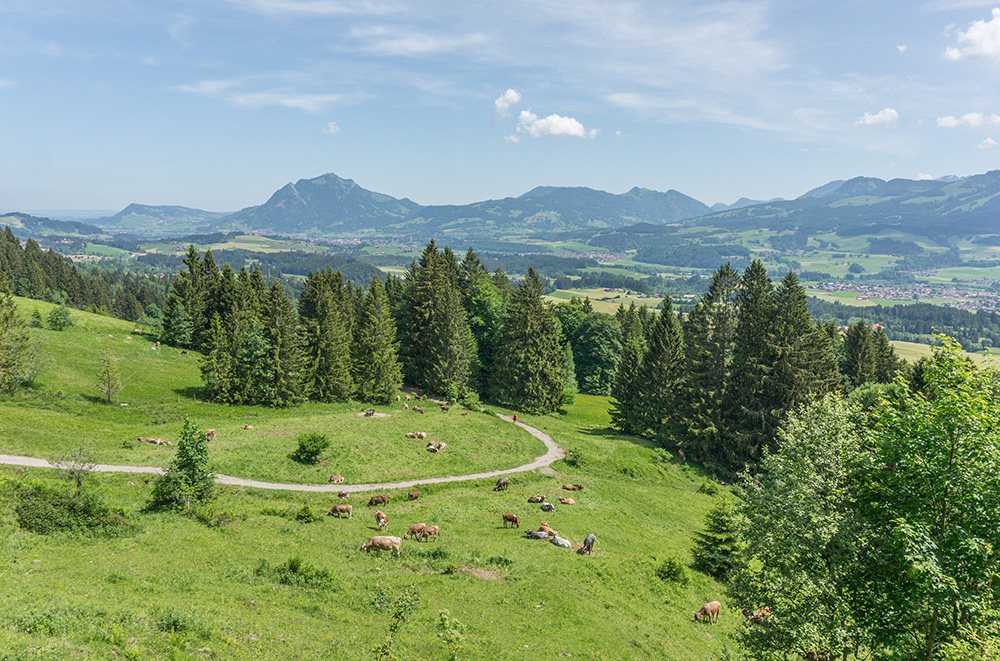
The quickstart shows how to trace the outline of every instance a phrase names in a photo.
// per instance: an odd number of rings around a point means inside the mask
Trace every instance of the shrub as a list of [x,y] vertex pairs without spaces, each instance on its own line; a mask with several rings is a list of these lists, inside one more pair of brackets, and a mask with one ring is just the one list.
[[29,318],[29,327],[36,328],[44,328],[44,322],[40,312],[36,307],[32,312]]
[[485,564],[494,566],[503,567],[508,567],[513,564],[512,560],[506,557],[502,556],[491,556],[485,560]]
[[481,403],[477,393],[473,391],[469,391],[461,401],[462,406],[470,410],[478,412],[481,407]]
[[675,583],[686,583],[688,580],[688,571],[684,564],[674,558],[666,558],[655,571],[655,574],[661,581]]
[[64,494],[38,486],[27,485],[19,489],[15,514],[20,528],[38,534],[52,534],[62,532],[76,533],[102,537],[130,536],[139,531],[122,510],[109,508],[96,496],[89,494]]
[[47,325],[51,330],[62,331],[74,325],[68,309],[63,303],[62,305],[53,308],[47,316]]
[[304,523],[310,523],[314,521],[318,518],[309,505],[307,504],[302,507],[295,515],[295,520]]
[[705,481],[699,486],[698,491],[701,493],[713,496],[718,494],[720,490],[718,483]]
[[315,567],[298,556],[293,556],[283,564],[272,567],[263,558],[259,562],[253,574],[260,577],[269,577],[281,584],[297,587],[324,589],[336,588],[336,582],[334,576],[330,570],[320,567]]
[[178,441],[176,454],[165,475],[159,478],[155,484],[147,510],[156,511],[173,509],[189,513],[195,504],[207,502],[213,495],[214,475],[209,469],[209,450],[204,437],[190,420],[186,419]]
[[576,448],[572,448],[566,451],[564,460],[567,465],[574,467],[580,467],[584,460],[584,456],[582,452]]
[[313,433],[302,434],[298,436],[298,447],[291,457],[296,461],[305,464],[316,464],[320,454],[331,444],[326,435],[313,432]]

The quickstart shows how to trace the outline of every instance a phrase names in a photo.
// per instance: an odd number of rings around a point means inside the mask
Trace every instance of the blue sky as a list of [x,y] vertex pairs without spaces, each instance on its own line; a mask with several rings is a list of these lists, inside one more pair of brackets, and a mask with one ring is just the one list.
[[620,193],[634,186],[680,191],[707,203],[795,196],[831,180],[856,176],[919,178],[980,173],[1000,166],[1000,0],[675,1],[521,0],[176,0],[0,0],[0,209],[119,209],[131,202],[182,205],[223,212],[258,204],[287,182],[334,172],[372,190],[426,204],[461,203],[518,195],[538,185],[585,186]]

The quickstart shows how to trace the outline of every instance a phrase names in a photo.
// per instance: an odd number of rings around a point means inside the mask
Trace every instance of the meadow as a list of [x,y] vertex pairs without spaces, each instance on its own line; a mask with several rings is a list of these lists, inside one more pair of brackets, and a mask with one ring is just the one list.
[[[14,512],[18,489],[34,483],[71,493],[73,487],[54,470],[0,466],[0,583],[5,587],[0,619],[0,658],[74,658],[367,659],[385,639],[389,616],[376,605],[383,591],[397,597],[411,586],[419,597],[393,641],[393,652],[403,659],[520,659],[524,658],[719,659],[741,617],[726,600],[724,585],[687,568],[682,581],[662,580],[657,573],[667,559],[689,565],[691,547],[708,509],[725,494],[707,495],[706,475],[647,442],[608,430],[607,398],[578,396],[574,405],[549,416],[518,415],[518,419],[545,432],[571,454],[548,470],[514,474],[508,492],[493,492],[493,479],[420,486],[420,499],[407,502],[404,491],[390,491],[388,533],[399,536],[417,521],[442,527],[437,542],[404,541],[400,558],[359,553],[359,545],[377,532],[367,494],[353,494],[354,519],[294,517],[305,505],[320,516],[339,500],[333,495],[222,486],[200,517],[142,512],[155,478],[146,474],[91,474],[83,490],[128,513],[140,529],[134,536],[108,539],[65,534],[37,535],[20,529]],[[357,417],[364,404],[302,405],[283,410],[220,406],[198,401],[197,356],[154,345],[125,322],[73,311],[75,326],[65,332],[39,331],[54,362],[28,393],[0,400],[0,453],[51,457],[84,444],[100,463],[166,466],[174,448],[130,443],[139,434],[175,441],[185,417],[218,432],[211,451],[215,470],[238,477],[316,483],[335,470],[354,482],[452,474],[516,466],[545,452],[541,442],[488,412],[404,412],[399,405],[380,408],[389,418]],[[100,401],[96,389],[97,358],[106,346],[119,356],[125,389],[111,405]],[[302,431],[326,432],[333,442],[318,467],[302,467],[287,458]],[[544,520],[573,543],[573,551],[522,537]],[[720,625],[694,624],[691,613],[713,598],[725,603]],[[446,452],[431,456],[402,433],[421,430],[450,445]],[[452,631],[464,631],[456,657],[440,624],[443,610],[450,614]],[[557,509],[547,515],[525,500],[544,493]],[[599,538],[592,557],[575,553],[589,532]],[[502,528],[501,513],[518,514],[521,529]],[[22,311],[47,310],[44,303],[20,300]],[[583,483],[585,490],[572,494],[559,489],[563,483]],[[572,495],[577,505],[558,505],[559,495]]]

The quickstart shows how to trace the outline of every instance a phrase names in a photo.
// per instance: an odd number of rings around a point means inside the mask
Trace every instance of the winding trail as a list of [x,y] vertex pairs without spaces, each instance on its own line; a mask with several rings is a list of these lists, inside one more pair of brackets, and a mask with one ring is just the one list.
[[[402,489],[426,484],[430,484],[465,481],[489,478],[546,467],[565,456],[563,450],[546,434],[521,422],[513,422],[511,417],[498,414],[501,419],[513,423],[544,443],[548,451],[530,463],[515,468],[457,476],[436,477],[389,483],[347,484],[326,484],[320,485],[273,483],[246,479],[218,474],[215,481],[220,484],[275,490],[338,493],[339,491],[358,492],[386,489]],[[50,468],[58,467],[43,459],[12,455],[0,455],[0,464],[16,465],[29,467]],[[153,467],[119,466],[111,465],[95,465],[93,470],[99,472],[113,472],[163,474],[163,469]]]

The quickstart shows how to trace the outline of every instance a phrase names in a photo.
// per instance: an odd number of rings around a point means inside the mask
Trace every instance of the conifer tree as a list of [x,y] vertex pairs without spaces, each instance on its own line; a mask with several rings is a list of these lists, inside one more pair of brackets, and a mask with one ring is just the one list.
[[544,288],[534,269],[529,267],[524,281],[515,289],[508,307],[500,348],[497,358],[492,390],[494,399],[500,404],[516,410],[541,414],[555,410],[562,403],[564,384],[564,352],[558,340],[558,325],[551,307],[543,301]]
[[680,399],[683,393],[684,379],[684,346],[680,323],[673,310],[670,298],[666,297],[654,325],[651,339],[638,370],[633,387],[632,424],[635,434],[655,438],[662,446],[672,449],[677,446],[677,429],[680,424]]
[[271,361],[273,370],[274,396],[270,404],[277,406],[285,406],[303,399],[302,387],[303,381],[303,339],[296,310],[279,284],[275,282],[267,293],[264,307],[265,313],[264,326],[265,336],[271,348]]
[[726,452],[726,458],[731,467],[741,467],[745,462],[758,459],[764,448],[769,446],[775,435],[780,419],[776,409],[780,408],[780,395],[769,388],[771,373],[777,357],[772,343],[775,323],[775,303],[773,293],[773,283],[766,273],[763,263],[755,259],[745,270],[735,297],[738,313],[733,348],[729,425]]
[[398,357],[398,345],[395,339],[395,327],[380,279],[376,277],[372,281],[365,298],[363,314],[360,318],[358,340],[355,353],[355,381],[358,397],[363,401],[386,404],[392,401],[402,384],[402,372]]
[[315,305],[315,318],[307,320],[307,346],[306,369],[307,389],[312,399],[326,402],[347,400],[353,392],[353,382],[351,376],[351,359],[350,332],[345,321],[343,311],[334,303],[333,293],[329,287],[320,287]]
[[229,394],[232,384],[230,378],[232,360],[226,335],[219,312],[215,312],[212,316],[202,349],[203,353],[200,366],[203,383],[202,397],[211,401],[226,402],[231,402]]
[[505,311],[505,301],[486,271],[483,269],[479,272],[478,279],[471,283],[465,296],[465,305],[470,332],[475,340],[477,351],[477,371],[474,383],[477,390],[483,393],[487,390],[501,336]]
[[841,369],[847,381],[851,388],[856,388],[861,385],[875,381],[877,370],[877,358],[871,326],[863,319],[848,328],[844,336],[843,348],[844,354],[844,362]]
[[122,389],[122,384],[120,374],[117,365],[117,358],[111,353],[110,349],[105,348],[101,356],[97,378],[97,389],[109,405],[112,400]]
[[886,334],[885,329],[880,326],[873,330],[872,343],[875,355],[875,380],[880,383],[891,383],[894,379],[896,374],[902,366],[902,362],[898,357]]
[[686,317],[684,324],[686,382],[684,386],[684,393],[679,402],[683,428],[681,444],[690,459],[706,462],[721,462],[724,456],[723,435],[727,426],[725,409],[730,375],[729,371],[736,320],[735,294],[739,284],[739,273],[727,263],[717,270],[706,293]]
[[563,404],[570,405],[574,403],[578,392],[578,386],[575,374],[575,362],[573,356],[571,344],[568,342],[564,342],[564,358],[563,363],[564,377]]
[[208,501],[213,495],[215,474],[209,469],[209,449],[204,436],[190,420],[185,419],[183,428],[178,439],[176,454],[165,474],[158,479],[154,486],[150,500],[146,507],[149,511],[168,510],[175,510],[189,513],[194,505]]
[[641,319],[634,303],[626,310],[623,305],[619,307],[619,313],[615,315],[622,327],[623,339],[622,355],[615,381],[611,391],[612,402],[610,412],[613,426],[624,433],[637,434],[637,408],[642,405],[637,398],[637,379],[645,350],[645,333]]
[[43,358],[37,344],[33,343],[24,321],[17,312],[16,305],[7,280],[3,273],[0,273],[0,392],[15,393],[23,386],[30,386],[43,364]]
[[191,346],[192,340],[192,326],[190,318],[183,304],[177,295],[172,293],[168,301],[167,309],[164,319],[161,339],[164,343],[182,347]]
[[271,405],[275,404],[276,394],[272,347],[265,336],[264,327],[260,320],[255,318],[250,321],[249,331],[239,344],[233,365],[231,395],[232,403]]

